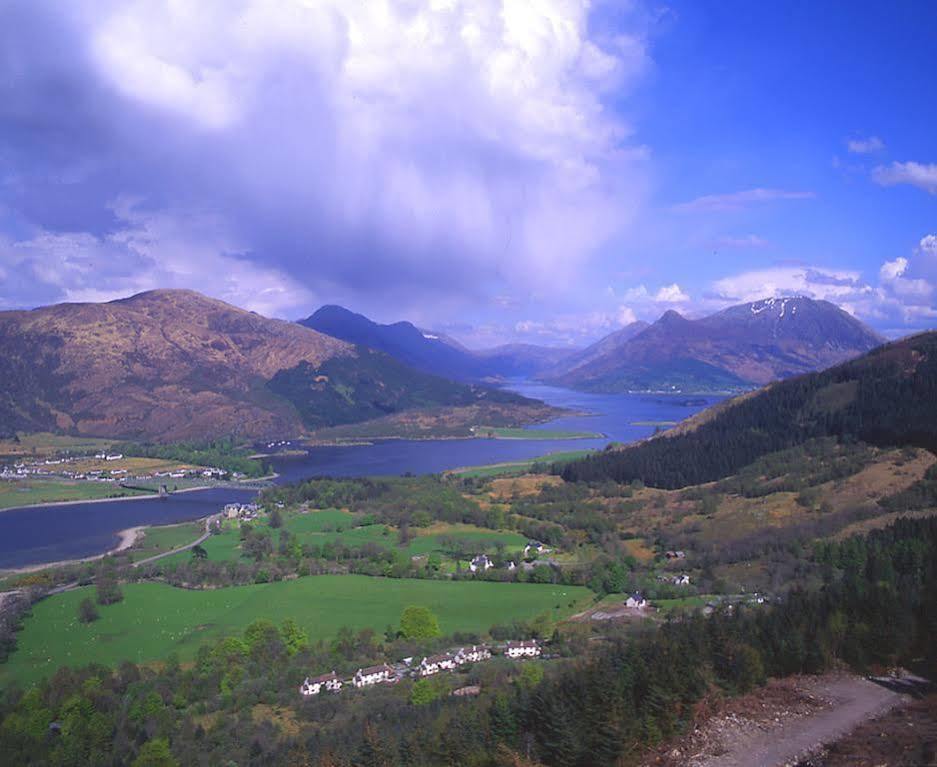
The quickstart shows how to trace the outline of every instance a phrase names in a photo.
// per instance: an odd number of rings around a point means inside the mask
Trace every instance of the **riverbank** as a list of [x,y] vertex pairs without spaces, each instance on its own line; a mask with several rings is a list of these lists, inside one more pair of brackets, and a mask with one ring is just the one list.
[[[161,497],[158,492],[147,493],[142,492],[120,496],[111,496],[100,498],[81,499],[58,501],[47,501],[6,508],[0,508],[0,513],[25,509],[32,509],[48,507],[105,503],[111,502],[144,500],[157,498]],[[192,487],[172,491],[171,495],[210,489],[218,486],[212,485],[200,485]]]

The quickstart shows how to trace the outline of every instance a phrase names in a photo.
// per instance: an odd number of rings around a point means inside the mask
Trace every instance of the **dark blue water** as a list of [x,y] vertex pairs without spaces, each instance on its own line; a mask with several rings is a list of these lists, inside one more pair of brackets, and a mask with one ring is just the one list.
[[[600,439],[570,440],[388,440],[369,445],[311,448],[306,456],[274,458],[271,462],[279,475],[278,482],[291,482],[315,476],[344,476],[426,474],[454,468],[533,458],[552,452],[603,447],[609,440],[629,442],[651,435],[655,427],[633,425],[643,421],[679,421],[720,400],[716,397],[642,394],[605,395],[585,393],[519,381],[510,383],[510,390],[585,414],[568,416],[530,428],[596,432],[605,435]],[[117,546],[119,530],[142,525],[166,524],[200,518],[218,511],[225,502],[244,501],[252,495],[251,491],[216,489],[177,494],[167,499],[129,500],[27,508],[0,512],[0,568],[90,556]]]

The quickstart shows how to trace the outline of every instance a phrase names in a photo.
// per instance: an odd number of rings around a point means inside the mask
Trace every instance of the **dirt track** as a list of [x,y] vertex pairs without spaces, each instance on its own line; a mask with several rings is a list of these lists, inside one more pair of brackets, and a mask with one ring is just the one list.
[[644,764],[695,767],[780,767],[794,764],[828,744],[844,737],[859,725],[882,714],[908,698],[860,677],[839,674],[812,678],[806,677],[783,681],[730,704],[724,712],[710,718],[667,752]]

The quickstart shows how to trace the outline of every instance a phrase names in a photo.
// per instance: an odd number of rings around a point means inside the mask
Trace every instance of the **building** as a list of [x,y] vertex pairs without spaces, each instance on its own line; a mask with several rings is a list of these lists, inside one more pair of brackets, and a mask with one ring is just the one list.
[[550,551],[542,542],[531,540],[525,545],[524,552],[524,556],[527,557],[531,555],[531,551],[535,556],[548,551]]
[[459,648],[455,655],[455,662],[459,665],[487,660],[491,658],[491,651],[487,646],[481,645],[474,645],[472,646]]
[[504,653],[506,657],[514,659],[523,658],[536,657],[541,654],[540,646],[536,640],[525,640],[523,641],[510,641],[506,644]]
[[516,570],[517,566],[515,562],[516,561],[511,560],[506,563],[506,567],[508,571],[512,571]]
[[453,690],[451,695],[459,697],[478,696],[481,691],[480,685],[469,685]]
[[423,677],[428,676],[444,671],[455,670],[457,663],[455,657],[448,653],[424,657],[418,668],[418,674]]
[[675,575],[671,582],[675,585],[681,586],[690,585],[691,580],[689,575],[685,574]]
[[627,598],[624,603],[627,608],[644,609],[647,605],[647,601],[640,593],[634,593]]
[[392,668],[386,664],[381,664],[375,666],[364,668],[357,671],[352,679],[352,683],[356,688],[360,688],[380,683],[394,681],[396,680],[396,674]]
[[303,696],[306,697],[319,694],[323,689],[333,692],[337,692],[341,690],[342,682],[334,671],[330,673],[311,678],[307,677],[301,686],[300,691]]
[[668,560],[673,559],[681,560],[685,559],[686,555],[684,551],[680,550],[670,550],[665,552],[665,556]]
[[483,572],[493,567],[493,564],[486,554],[481,554],[471,559],[469,566],[472,573],[476,572],[480,570]]

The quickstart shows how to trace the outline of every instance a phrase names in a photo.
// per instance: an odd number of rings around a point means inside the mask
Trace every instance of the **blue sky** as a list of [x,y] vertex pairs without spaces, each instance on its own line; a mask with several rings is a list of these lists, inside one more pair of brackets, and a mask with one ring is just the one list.
[[937,325],[937,7],[933,3],[791,2],[650,3],[561,0],[377,0],[364,4],[251,0],[182,4],[145,0],[59,3],[13,0],[0,6],[0,308],[26,308],[55,301],[107,300],[154,287],[189,287],[270,315],[298,319],[324,303],[340,303],[384,321],[406,318],[480,346],[515,340],[580,345],[635,319],[652,320],[669,307],[693,316],[769,295],[805,294],[834,301],[890,336]]

